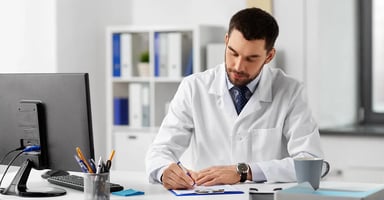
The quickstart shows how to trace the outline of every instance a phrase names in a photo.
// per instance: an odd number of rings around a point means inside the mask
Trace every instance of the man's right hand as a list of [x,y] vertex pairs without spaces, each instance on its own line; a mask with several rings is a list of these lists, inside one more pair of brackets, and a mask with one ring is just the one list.
[[173,163],[167,167],[164,171],[162,176],[162,180],[163,186],[167,189],[191,189],[194,187],[194,183],[197,176],[195,172],[188,170],[192,177],[188,176],[176,163]]

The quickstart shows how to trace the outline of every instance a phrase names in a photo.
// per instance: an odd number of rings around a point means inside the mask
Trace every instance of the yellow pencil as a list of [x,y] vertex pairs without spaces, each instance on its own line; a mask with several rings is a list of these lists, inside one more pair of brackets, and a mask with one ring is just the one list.
[[85,164],[87,168],[89,173],[94,173],[94,172],[91,167],[87,160],[84,156],[80,148],[78,147],[77,146],[76,150],[79,157]]
[[111,162],[113,158],[115,153],[115,149],[114,151],[113,149],[110,155],[109,160],[111,160]]

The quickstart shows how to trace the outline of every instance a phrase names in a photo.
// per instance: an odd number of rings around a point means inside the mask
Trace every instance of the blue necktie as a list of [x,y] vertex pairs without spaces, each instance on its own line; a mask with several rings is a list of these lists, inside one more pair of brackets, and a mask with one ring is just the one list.
[[234,102],[237,113],[238,114],[239,114],[251,96],[253,94],[249,91],[248,87],[244,86],[238,87],[234,86],[231,90],[232,97]]

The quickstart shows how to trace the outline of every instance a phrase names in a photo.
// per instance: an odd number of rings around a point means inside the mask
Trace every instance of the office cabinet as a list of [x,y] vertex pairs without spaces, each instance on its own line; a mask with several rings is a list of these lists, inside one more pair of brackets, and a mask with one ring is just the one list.
[[116,132],[113,134],[114,140],[114,148],[116,151],[116,158],[117,158],[114,162],[113,169],[132,171],[145,171],[145,162],[144,157],[145,159],[146,150],[152,142],[156,134],[156,133],[152,132],[140,131],[135,131],[131,130],[130,132]]
[[[114,148],[126,148],[124,153],[114,159],[122,159],[133,158],[137,152],[145,152],[153,137],[146,135],[156,133],[167,111],[168,105],[176,91],[182,78],[196,72],[200,72],[206,69],[206,46],[210,43],[224,42],[225,28],[217,26],[193,25],[189,26],[116,26],[108,27],[106,33],[106,96],[107,110],[106,117],[107,151]],[[138,148],[134,151],[123,145],[124,141],[129,145]],[[133,132],[138,140],[127,140]],[[117,164],[115,169],[124,169],[123,165]],[[134,164],[145,159],[141,156],[134,159],[139,159]],[[134,169],[143,167],[132,167]],[[141,145],[138,143],[146,143]]]

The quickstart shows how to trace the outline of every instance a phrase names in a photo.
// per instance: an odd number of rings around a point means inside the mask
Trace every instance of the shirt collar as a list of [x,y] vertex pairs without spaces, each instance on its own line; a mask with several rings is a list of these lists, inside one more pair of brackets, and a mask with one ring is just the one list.
[[[261,70],[258,76],[249,83],[247,85],[248,89],[252,92],[252,94],[254,93],[257,87],[263,70]],[[228,75],[226,72],[226,81],[228,90],[233,89],[231,88],[235,86],[230,82],[230,81],[228,77]]]

